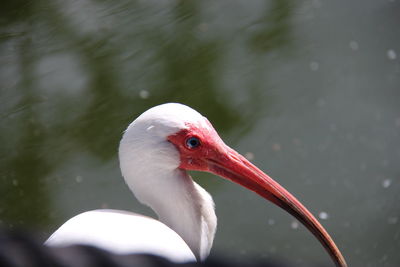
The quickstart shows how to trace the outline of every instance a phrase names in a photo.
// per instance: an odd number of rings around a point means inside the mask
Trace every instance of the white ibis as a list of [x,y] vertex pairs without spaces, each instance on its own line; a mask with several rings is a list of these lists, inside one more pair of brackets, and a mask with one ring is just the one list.
[[158,216],[159,220],[154,219],[126,211],[110,210],[95,210],[80,214],[67,221],[46,241],[46,245],[55,246],[64,246],[74,244],[84,244],[93,245],[117,253],[149,253],[165,257],[176,262],[203,260],[208,256],[213,242],[217,221],[211,196],[190,177],[186,170],[193,170],[210,172],[239,184],[253,191],[287,211],[308,228],[323,245],[337,266],[347,266],[343,256],[327,232],[317,220],[297,199],[271,178],[223,142],[208,120],[196,111],[182,104],[170,103],[154,107],[146,111],[130,124],[124,134],[119,147],[119,157],[122,174],[127,184],[139,201],[153,209]]

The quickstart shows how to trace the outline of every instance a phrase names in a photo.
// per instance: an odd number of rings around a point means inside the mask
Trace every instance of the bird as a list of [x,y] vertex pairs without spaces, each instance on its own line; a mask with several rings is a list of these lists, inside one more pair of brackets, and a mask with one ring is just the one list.
[[175,262],[204,261],[210,253],[217,225],[214,203],[210,194],[193,180],[187,171],[198,171],[209,172],[238,184],[254,192],[285,210],[303,224],[320,242],[329,254],[336,266],[347,267],[346,261],[338,248],[326,230],[303,204],[278,183],[237,152],[224,143],[208,119],[190,107],[179,103],[167,103],[150,108],[135,119],[124,132],[118,150],[121,173],[127,185],[139,202],[151,208],[159,218],[157,219],[128,211],[105,209],[88,211],[77,215],[60,226],[46,241],[44,245],[61,247],[77,244],[92,245],[119,254],[146,253],[161,256]]

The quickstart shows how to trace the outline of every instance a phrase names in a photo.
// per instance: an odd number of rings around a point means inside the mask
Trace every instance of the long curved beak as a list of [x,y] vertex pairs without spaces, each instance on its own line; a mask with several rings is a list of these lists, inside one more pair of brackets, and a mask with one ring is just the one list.
[[335,263],[339,267],[347,267],[346,261],[330,236],[324,228],[312,214],[291,194],[279,184],[263,172],[234,150],[226,146],[224,150],[211,158],[207,158],[206,161],[208,167],[208,171],[237,183],[255,192],[264,198],[272,202],[285,210],[299,220],[303,225],[309,229],[325,248]]

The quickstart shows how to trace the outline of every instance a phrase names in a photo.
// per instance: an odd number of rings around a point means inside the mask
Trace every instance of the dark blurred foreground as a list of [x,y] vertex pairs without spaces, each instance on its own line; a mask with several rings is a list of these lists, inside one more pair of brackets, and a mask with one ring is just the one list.
[[202,266],[215,267],[220,266],[225,267],[237,267],[241,266],[260,267],[289,267],[289,265],[270,261],[268,262],[233,263],[226,260],[218,259],[209,259],[205,262],[197,262],[180,264],[174,263],[160,257],[149,255],[118,255],[90,246],[79,245],[62,248],[47,247],[25,233],[19,232],[11,232],[0,230],[0,266],[5,267],[93,267],[162,267],[169,267],[178,266],[187,267]]

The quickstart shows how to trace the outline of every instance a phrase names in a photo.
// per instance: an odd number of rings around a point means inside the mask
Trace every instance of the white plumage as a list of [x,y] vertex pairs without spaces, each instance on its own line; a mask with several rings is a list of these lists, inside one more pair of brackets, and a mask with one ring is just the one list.
[[[178,262],[195,261],[196,259],[194,255],[183,239],[179,235],[164,224],[152,218],[129,212],[114,210],[95,210],[82,213],[72,218],[65,223],[46,241],[46,245],[55,246],[65,246],[77,244],[93,245],[119,254],[142,253],[149,253],[164,257],[172,261]],[[169,242],[160,242],[160,240],[164,240]]]
[[206,127],[210,127],[203,116],[189,107],[180,104],[170,103],[151,108],[131,123],[125,132],[120,143],[119,152],[120,165],[123,176],[127,184],[138,200],[152,208],[158,216],[160,221],[133,213],[114,210],[100,210],[85,212],[74,217],[62,225],[44,244],[52,246],[64,246],[74,244],[84,244],[93,245],[117,253],[149,253],[165,257],[176,262],[195,261],[194,254],[199,259],[204,260],[210,252],[216,229],[216,219],[213,200],[209,194],[191,179],[187,172],[178,168],[180,162],[178,150],[167,140],[168,136],[188,127],[184,123],[194,123]]

